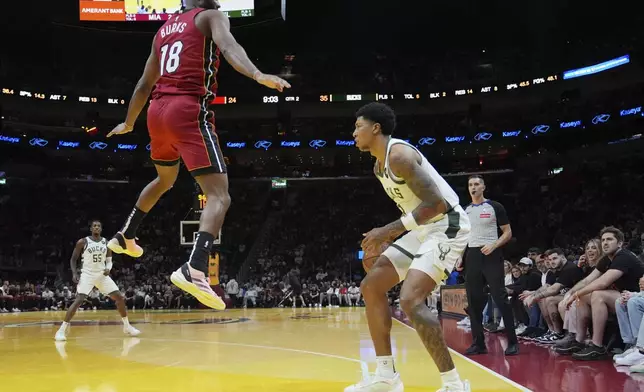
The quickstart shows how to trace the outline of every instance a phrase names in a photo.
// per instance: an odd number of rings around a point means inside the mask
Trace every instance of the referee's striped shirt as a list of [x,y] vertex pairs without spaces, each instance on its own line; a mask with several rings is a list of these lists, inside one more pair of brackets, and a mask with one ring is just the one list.
[[469,243],[469,247],[482,247],[494,243],[499,237],[499,228],[510,223],[505,209],[502,204],[492,200],[486,200],[479,204],[469,204],[465,209],[471,223],[471,227]]

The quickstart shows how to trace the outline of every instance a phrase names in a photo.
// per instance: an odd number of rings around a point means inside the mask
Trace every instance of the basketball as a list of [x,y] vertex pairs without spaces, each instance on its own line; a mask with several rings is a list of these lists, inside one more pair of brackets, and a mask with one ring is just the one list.
[[380,255],[389,247],[390,243],[385,242],[378,247],[372,248],[364,251],[364,255],[362,261],[363,267],[367,273],[371,269],[376,262]]

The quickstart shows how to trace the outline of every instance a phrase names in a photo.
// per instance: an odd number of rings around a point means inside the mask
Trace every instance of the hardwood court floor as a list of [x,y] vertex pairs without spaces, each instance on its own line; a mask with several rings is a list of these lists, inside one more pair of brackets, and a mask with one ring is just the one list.
[[[13,391],[125,392],[148,391],[278,391],[319,392],[340,391],[361,378],[361,368],[366,363],[374,371],[375,354],[369,336],[363,308],[323,309],[275,309],[177,312],[173,311],[130,312],[130,321],[143,333],[137,338],[123,337],[119,315],[114,311],[84,311],[77,314],[66,342],[57,343],[52,339],[63,317],[64,312],[38,312],[0,315],[0,354],[3,360],[0,369],[0,390]],[[414,331],[399,322],[394,322],[392,334],[394,354],[407,391],[434,391],[440,387],[440,376]],[[460,375],[471,381],[473,392],[527,390],[460,356],[454,356]]]

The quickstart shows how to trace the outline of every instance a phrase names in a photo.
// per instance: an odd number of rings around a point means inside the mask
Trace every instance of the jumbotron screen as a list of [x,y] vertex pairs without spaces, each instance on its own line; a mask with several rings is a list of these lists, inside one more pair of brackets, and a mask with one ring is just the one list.
[[[182,0],[120,0],[115,1],[111,0],[79,0],[80,6],[80,20],[85,21],[165,21],[172,15],[180,10],[182,6]],[[254,16],[254,0],[219,0],[221,6],[220,10],[227,14],[230,18]]]

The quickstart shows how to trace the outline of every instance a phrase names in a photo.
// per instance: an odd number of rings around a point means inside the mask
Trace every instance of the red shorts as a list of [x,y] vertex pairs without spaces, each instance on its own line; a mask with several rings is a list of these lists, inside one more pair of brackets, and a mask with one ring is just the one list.
[[174,166],[182,159],[188,170],[195,176],[212,173],[226,173],[226,167],[223,154],[220,148],[214,125],[214,112],[207,110],[207,105],[200,97],[181,95],[153,99],[150,103],[147,118],[148,129],[151,140],[151,158],[154,164],[164,166]]

